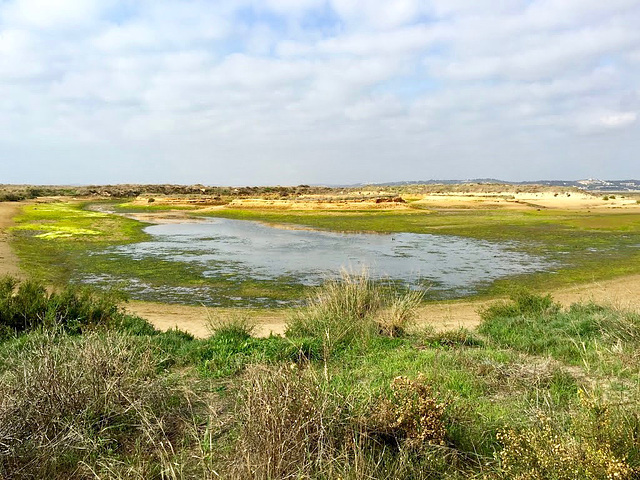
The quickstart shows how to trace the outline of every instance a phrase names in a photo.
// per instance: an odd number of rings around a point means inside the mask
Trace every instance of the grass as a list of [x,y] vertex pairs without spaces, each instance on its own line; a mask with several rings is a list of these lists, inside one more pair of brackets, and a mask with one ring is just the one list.
[[550,297],[539,297],[528,295],[517,297],[510,303],[495,305],[485,310],[482,314],[484,321],[478,330],[500,345],[504,345],[530,354],[549,356],[568,364],[584,366],[588,372],[613,373],[635,379],[640,372],[640,365],[636,353],[640,345],[640,315],[591,304],[573,305],[567,310],[561,310],[559,306],[553,303]]
[[[67,324],[85,326],[74,330],[40,320],[40,312],[63,304],[36,284],[5,280],[5,300],[0,303],[0,326],[22,314],[29,326],[0,339],[0,476],[7,478],[160,478],[183,479],[243,478],[458,479],[581,479],[636,478],[639,473],[640,389],[637,379],[638,316],[601,306],[579,305],[563,311],[548,297],[525,294],[485,309],[481,330],[445,332],[406,329],[389,331],[379,328],[380,317],[402,294],[391,295],[359,275],[328,284],[318,290],[309,305],[292,317],[287,337],[253,338],[250,321],[237,317],[211,318],[212,336],[201,340],[178,330],[159,332],[142,319],[125,315],[114,301],[95,292],[83,297],[82,309],[63,309]],[[104,305],[115,305],[107,321],[89,321],[86,312],[102,311]],[[360,322],[359,328],[339,329],[339,320]],[[409,317],[413,307],[404,304],[401,317]],[[327,343],[335,346],[327,356]]]

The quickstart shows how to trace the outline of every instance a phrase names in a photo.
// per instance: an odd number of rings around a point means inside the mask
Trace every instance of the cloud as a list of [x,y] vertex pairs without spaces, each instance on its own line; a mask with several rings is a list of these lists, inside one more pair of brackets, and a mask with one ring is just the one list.
[[444,0],[402,0],[361,2],[352,0],[221,0],[217,1],[121,0],[11,0],[0,3],[0,173],[2,181],[33,182],[73,175],[73,181],[195,181],[215,183],[347,183],[367,179],[380,181],[412,178],[493,176],[513,179],[594,176],[633,176],[633,149],[640,146],[639,138],[640,6],[633,0],[517,0],[512,2]]
[[633,123],[637,120],[637,112],[616,112],[603,115],[599,119],[599,123],[603,126],[610,128],[620,128],[625,127]]

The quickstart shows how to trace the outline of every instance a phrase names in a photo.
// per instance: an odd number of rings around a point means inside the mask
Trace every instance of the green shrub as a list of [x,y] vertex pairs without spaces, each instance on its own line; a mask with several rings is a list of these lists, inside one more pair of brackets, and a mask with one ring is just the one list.
[[480,315],[483,320],[487,320],[500,317],[532,316],[539,315],[553,314],[559,311],[560,305],[554,302],[551,295],[540,296],[526,291],[520,291],[513,294],[509,302],[497,302],[480,311]]
[[0,279],[0,327],[4,332],[16,334],[42,327],[49,328],[60,328],[71,333],[79,333],[87,328],[98,326],[107,326],[121,322],[121,313],[118,305],[122,298],[116,294],[98,293],[86,288],[68,286],[58,292],[49,293],[41,283],[29,280],[20,282],[14,278],[6,276]]

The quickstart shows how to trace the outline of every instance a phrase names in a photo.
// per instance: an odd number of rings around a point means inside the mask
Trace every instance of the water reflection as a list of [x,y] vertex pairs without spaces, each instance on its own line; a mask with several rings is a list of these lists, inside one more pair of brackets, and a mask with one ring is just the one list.
[[307,285],[316,285],[329,276],[338,274],[343,268],[357,272],[366,267],[373,278],[387,278],[414,288],[422,288],[429,285],[435,290],[453,296],[462,296],[473,292],[480,286],[506,276],[549,269],[549,262],[517,250],[517,244],[491,242],[446,235],[399,233],[391,234],[339,233],[313,230],[277,228],[256,222],[224,219],[213,219],[205,222],[168,224],[149,226],[146,230],[153,238],[149,241],[107,249],[104,254],[124,256],[134,259],[155,259],[196,264],[203,269],[205,278],[225,278],[230,281],[287,279]]

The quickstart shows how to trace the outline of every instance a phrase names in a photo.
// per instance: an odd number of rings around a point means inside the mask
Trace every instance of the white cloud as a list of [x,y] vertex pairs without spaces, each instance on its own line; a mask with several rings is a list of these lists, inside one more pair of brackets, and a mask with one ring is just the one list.
[[9,2],[2,16],[4,21],[21,26],[42,29],[65,29],[83,27],[96,21],[100,14],[107,6],[108,2],[103,0],[18,0],[13,2]]
[[[640,5],[630,0],[504,0],[431,0],[360,1],[350,0],[218,0],[73,1],[13,0],[0,4],[0,177],[5,181],[36,181],[33,172],[68,171],[81,176],[82,158],[86,158],[86,181],[126,181],[127,170],[143,176],[147,165],[148,181],[184,181],[256,183],[357,182],[365,164],[371,180],[438,177],[506,176],[538,177],[629,176],[629,152],[640,145],[639,105],[640,60]],[[99,167],[114,178],[89,180],[93,158],[114,163],[112,167]],[[621,151],[616,161],[601,162],[602,155],[611,150]],[[587,171],[589,166],[611,169],[611,175]]]
[[637,112],[616,112],[604,115],[599,118],[599,123],[604,126],[610,128],[620,128],[625,127],[633,123],[637,120]]

